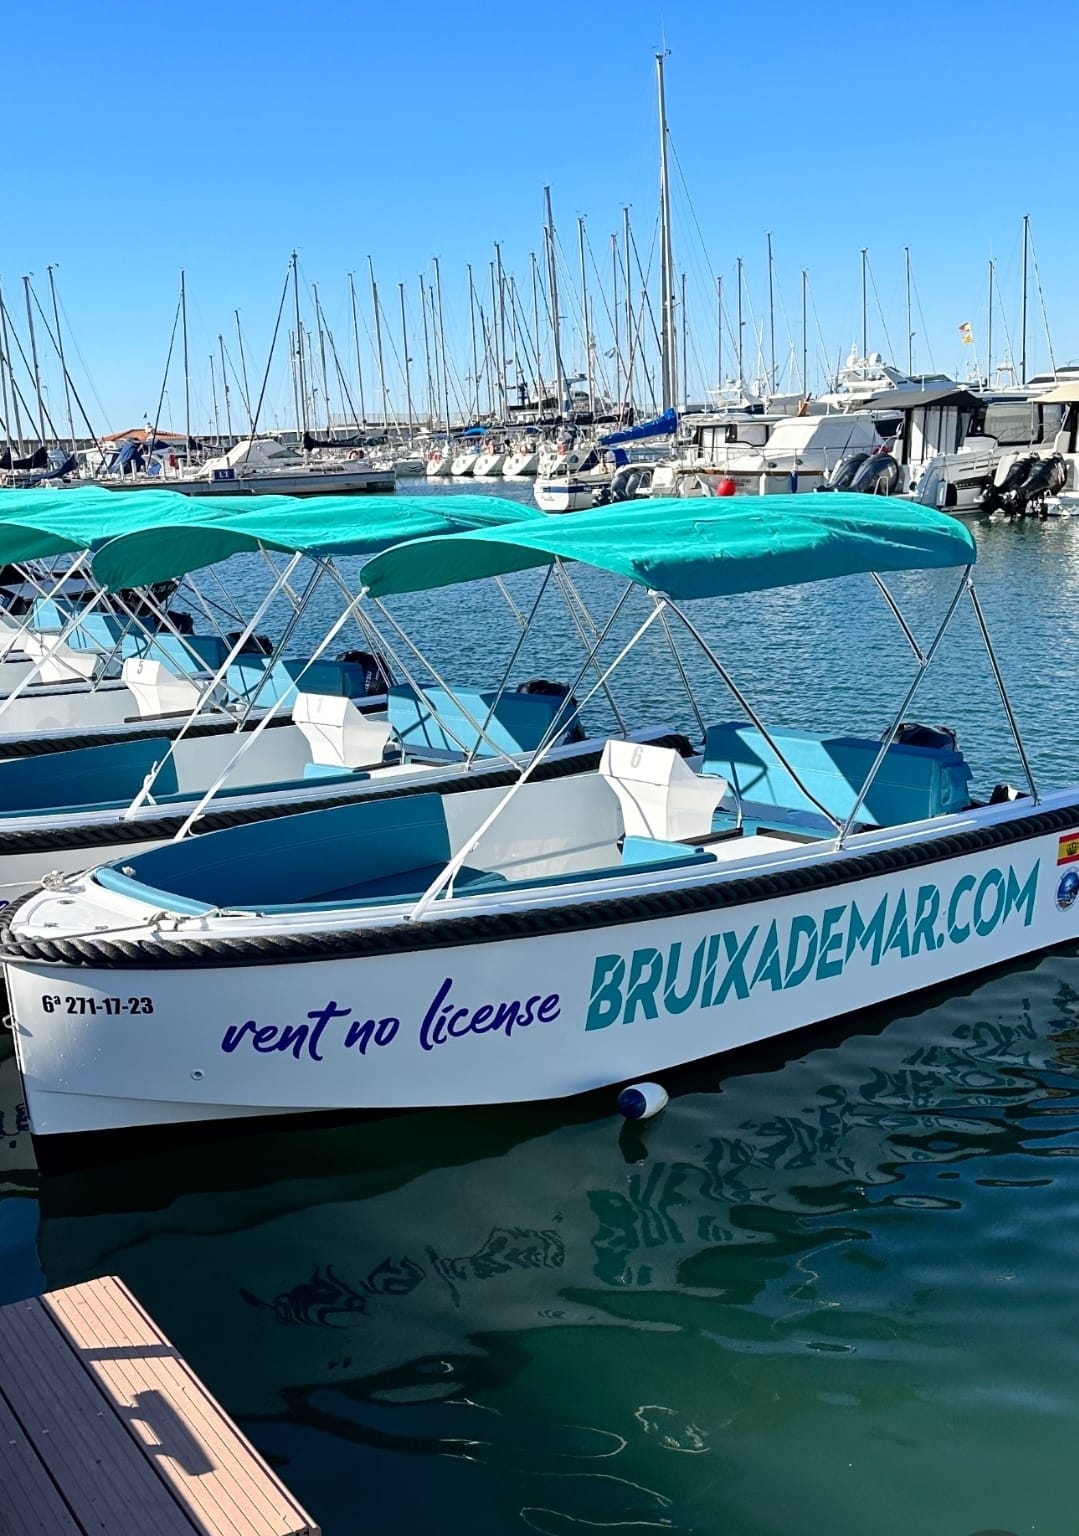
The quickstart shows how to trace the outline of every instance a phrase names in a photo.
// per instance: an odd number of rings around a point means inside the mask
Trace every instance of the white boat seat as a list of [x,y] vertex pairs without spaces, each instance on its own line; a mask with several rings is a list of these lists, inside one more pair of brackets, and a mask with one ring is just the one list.
[[58,683],[93,678],[99,657],[94,654],[76,650],[64,642],[60,642],[58,635],[39,635],[27,630],[23,638],[22,649],[25,655],[37,665],[39,679],[45,683]]
[[377,719],[363,715],[350,697],[298,691],[292,706],[292,719],[307,739],[314,764],[351,769],[374,766],[382,762],[386,748],[397,735],[386,719]]
[[605,744],[598,771],[619,799],[625,835],[675,841],[711,834],[715,811],[727,792],[727,780],[717,777],[703,778],[694,772],[675,750],[610,738]]
[[122,668],[122,681],[135,698],[139,716],[143,718],[188,714],[195,710],[201,697],[201,685],[171,671],[163,662],[140,657],[125,659]]

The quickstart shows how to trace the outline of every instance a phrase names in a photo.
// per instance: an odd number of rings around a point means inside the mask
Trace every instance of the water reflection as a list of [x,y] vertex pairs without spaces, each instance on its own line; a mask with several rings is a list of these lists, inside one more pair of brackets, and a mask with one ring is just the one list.
[[[960,1533],[1058,1510],[1060,1461],[1078,1403],[1070,1329],[1071,1209],[1079,1195],[1073,1152],[1079,1144],[1079,965],[1060,953],[908,1010],[880,1011],[839,1028],[675,1076],[671,1107],[627,1149],[605,1096],[566,1105],[407,1115],[341,1127],[252,1133],[123,1166],[42,1180],[39,1254],[51,1285],[118,1271],[333,1532],[353,1529],[352,1479],[381,1489],[371,1519],[405,1530],[431,1524],[450,1498],[469,1500],[470,1529],[565,1531],[577,1525],[787,1534],[816,1499],[831,1531],[862,1535],[870,1490],[899,1478],[890,1529]],[[993,1461],[1019,1443],[1041,1480],[1021,1498]],[[932,1513],[932,1486],[964,1509],[960,1522]]]

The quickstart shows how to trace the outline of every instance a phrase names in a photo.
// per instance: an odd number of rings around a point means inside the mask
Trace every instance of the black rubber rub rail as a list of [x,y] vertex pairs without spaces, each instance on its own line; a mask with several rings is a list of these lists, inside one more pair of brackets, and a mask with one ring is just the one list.
[[743,906],[913,869],[1075,828],[1079,821],[1078,804],[899,848],[845,855],[800,868],[660,892],[612,897],[588,903],[361,929],[334,930],[316,934],[231,938],[227,936],[122,940],[86,938],[48,939],[12,935],[11,923],[29,896],[21,898],[0,913],[0,960],[102,968],[170,970],[277,964],[308,960],[354,958],[448,948],[602,928]]

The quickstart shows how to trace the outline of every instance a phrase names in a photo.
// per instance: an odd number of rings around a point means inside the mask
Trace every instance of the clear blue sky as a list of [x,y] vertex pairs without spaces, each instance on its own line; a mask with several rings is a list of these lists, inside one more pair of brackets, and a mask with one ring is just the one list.
[[[610,236],[629,203],[643,260],[653,237],[658,177],[653,52],[666,40],[669,124],[675,152],[675,261],[688,275],[692,377],[715,383],[714,273],[722,273],[733,308],[734,258],[744,256],[754,320],[767,316],[766,231],[773,232],[778,290],[777,354],[788,359],[788,325],[799,351],[799,272],[808,268],[813,299],[810,351],[834,357],[860,335],[859,248],[867,246],[884,322],[870,293],[870,346],[906,358],[902,247],[910,245],[916,286],[916,367],[957,372],[970,360],[956,327],[969,319],[984,368],[987,259],[996,256],[1001,302],[994,354],[1004,354],[1006,320],[1017,353],[1020,217],[1029,214],[1057,363],[1079,355],[1079,307],[1072,273],[1075,221],[1067,156],[1044,126],[1055,71],[1079,43],[1079,8],[910,1],[890,11],[855,3],[690,4],[515,3],[482,9],[408,0],[382,5],[194,0],[178,9],[58,0],[47,7],[9,6],[5,21],[5,117],[21,148],[10,163],[0,263],[8,306],[25,329],[21,276],[31,271],[44,301],[50,261],[80,354],[69,361],[95,427],[122,427],[154,414],[182,266],[187,275],[195,416],[209,418],[208,354],[221,330],[234,354],[232,310],[241,309],[251,375],[261,372],[289,254],[294,245],[345,350],[348,270],[355,270],[369,326],[366,257],[372,256],[396,342],[399,280],[407,282],[411,327],[418,328],[417,275],[440,256],[450,345],[467,372],[467,260],[485,281],[494,239],[526,288],[529,251],[541,251],[542,187],[549,182],[568,270],[576,271],[576,217],[583,213],[601,274],[610,273]],[[1048,347],[1031,272],[1031,365],[1048,366]],[[281,363],[269,391],[267,425],[289,414],[287,376]],[[183,386],[175,366],[169,388],[170,420],[181,426]],[[60,378],[48,367],[50,402]]]

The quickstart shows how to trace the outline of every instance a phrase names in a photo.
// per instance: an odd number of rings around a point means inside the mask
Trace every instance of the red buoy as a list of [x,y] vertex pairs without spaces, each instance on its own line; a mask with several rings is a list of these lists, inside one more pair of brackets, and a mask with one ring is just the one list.
[[718,481],[715,493],[717,497],[730,497],[736,494],[736,484],[731,478],[725,478]]

